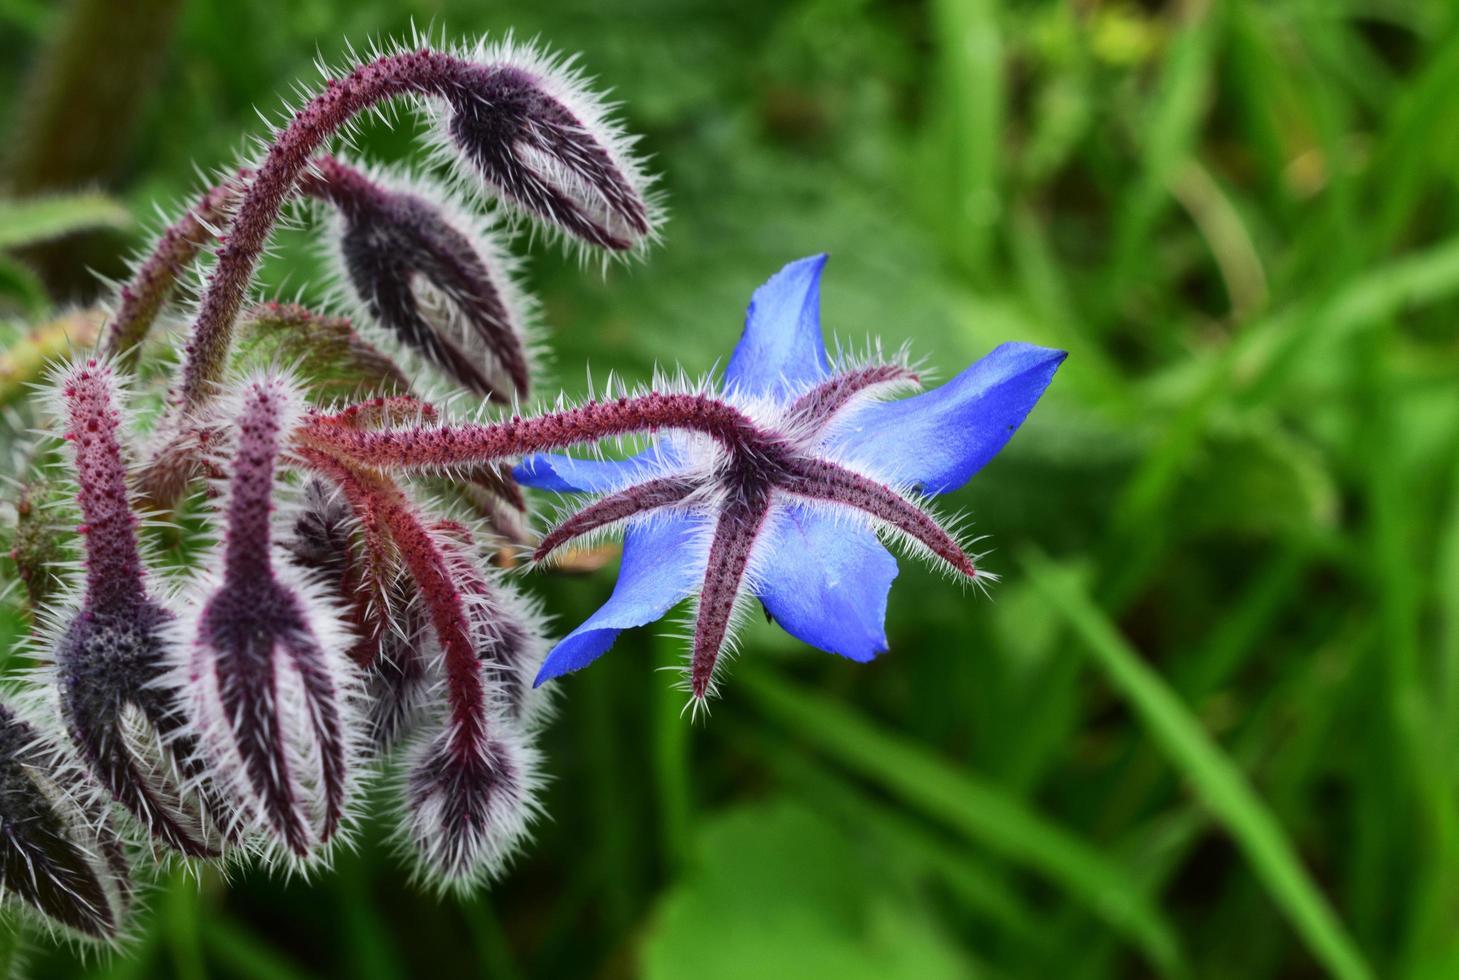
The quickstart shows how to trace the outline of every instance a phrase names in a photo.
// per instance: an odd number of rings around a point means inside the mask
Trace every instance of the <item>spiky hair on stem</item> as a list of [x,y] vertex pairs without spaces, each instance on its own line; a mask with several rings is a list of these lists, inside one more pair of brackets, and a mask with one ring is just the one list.
[[175,613],[149,591],[136,533],[138,521],[129,497],[122,439],[124,427],[119,394],[111,363],[93,358],[61,367],[54,384],[74,472],[83,523],[79,529],[84,541],[84,585],[80,595],[54,611],[52,628],[38,642],[39,660],[49,665],[61,719],[80,758],[100,784],[158,841],[189,857],[217,857],[230,820],[226,808],[205,782],[195,740],[188,731],[177,694],[163,683],[170,659],[169,632]]
[[98,352],[125,366],[134,364],[140,347],[171,295],[199,255],[215,241],[229,221],[241,195],[247,175],[245,171],[230,175],[207,189],[175,220],[164,228],[147,253],[137,261],[132,277],[118,291],[115,308],[108,318],[98,344]]
[[35,912],[49,929],[83,941],[113,944],[122,936],[134,900],[124,848],[105,805],[85,777],[44,734],[12,707],[0,703],[0,901]]
[[473,394],[507,404],[528,396],[533,371],[530,339],[535,306],[515,283],[517,264],[491,221],[471,214],[449,190],[422,176],[359,167],[334,156],[321,156],[300,183],[302,193],[332,204],[336,216],[326,249],[359,312],[355,322],[378,324],[391,340],[422,359]]
[[188,342],[176,402],[186,412],[210,399],[224,372],[235,322],[244,305],[258,264],[285,205],[325,144],[363,113],[401,96],[444,108],[443,127],[465,164],[510,203],[594,246],[618,251],[634,249],[652,237],[657,211],[645,195],[645,180],[629,155],[627,140],[608,122],[602,104],[588,94],[579,76],[568,67],[508,42],[438,50],[417,35],[412,45],[382,52],[334,76],[277,131],[261,159],[256,162],[203,293]]
[[301,400],[288,381],[279,375],[262,375],[242,382],[228,414],[236,418],[236,437],[220,519],[225,528],[221,548],[194,591],[176,630],[174,682],[188,703],[190,727],[209,764],[208,778],[226,789],[242,816],[273,845],[269,852],[300,868],[322,859],[343,825],[360,765],[355,706],[359,679],[346,654],[354,640],[343,625],[341,611],[287,562],[275,562],[273,526],[278,473]]

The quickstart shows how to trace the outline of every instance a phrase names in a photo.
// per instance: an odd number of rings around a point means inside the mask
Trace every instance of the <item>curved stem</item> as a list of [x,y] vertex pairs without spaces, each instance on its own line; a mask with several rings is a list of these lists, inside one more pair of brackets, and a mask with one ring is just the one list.
[[413,428],[366,432],[340,425],[325,416],[302,428],[300,438],[373,467],[422,470],[455,467],[564,448],[616,436],[648,433],[661,429],[679,429],[706,434],[732,450],[745,453],[770,452],[779,446],[776,438],[761,431],[747,417],[729,405],[701,394],[650,394],[608,402],[592,401],[576,408],[496,423]]
[[383,100],[407,94],[442,95],[461,85],[470,63],[446,54],[424,49],[384,57],[360,66],[342,78],[329,81],[327,88],[301,108],[273,142],[244,194],[206,288],[186,351],[178,401],[185,411],[206,402],[223,369],[231,341],[233,327],[270,234],[290,193],[318,147],[356,115]]
[[107,325],[99,349],[103,355],[116,357],[125,365],[130,365],[170,292],[204,246],[221,234],[231,207],[238,199],[247,171],[210,189],[184,215],[162,233],[150,254],[137,269],[133,277],[121,290],[119,307]]

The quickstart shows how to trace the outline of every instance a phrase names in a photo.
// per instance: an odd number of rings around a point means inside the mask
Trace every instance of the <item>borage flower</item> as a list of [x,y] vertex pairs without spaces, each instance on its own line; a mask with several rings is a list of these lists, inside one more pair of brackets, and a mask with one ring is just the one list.
[[[665,418],[655,447],[627,461],[586,460],[556,455],[530,456],[516,471],[520,483],[541,488],[602,495],[545,535],[536,552],[538,560],[583,535],[621,524],[627,527],[619,580],[610,599],[552,650],[536,679],[538,684],[589,664],[609,648],[622,630],[656,621],[687,596],[698,596],[689,683],[697,702],[712,692],[716,670],[737,614],[753,596],[786,631],[815,647],[862,662],[888,649],[884,624],[887,596],[898,567],[877,533],[898,541],[968,580],[985,578],[950,531],[927,511],[919,498],[959,488],[1004,446],[1046,388],[1066,353],[1023,343],[1003,344],[945,385],[900,401],[885,397],[918,384],[916,374],[900,362],[833,366],[822,342],[819,320],[819,284],[825,256],[793,262],[754,293],[743,334],[726,370],[722,396],[697,397],[682,421]],[[688,417],[716,404],[728,421],[708,424]]]

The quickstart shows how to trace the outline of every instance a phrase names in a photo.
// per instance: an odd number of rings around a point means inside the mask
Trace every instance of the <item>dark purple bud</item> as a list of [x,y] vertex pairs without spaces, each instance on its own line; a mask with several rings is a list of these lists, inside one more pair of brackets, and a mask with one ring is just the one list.
[[184,719],[174,691],[166,687],[172,614],[147,595],[118,436],[120,424],[110,366],[94,360],[73,367],[60,379],[66,418],[66,438],[73,446],[85,545],[85,589],[80,609],[61,633],[55,649],[55,671],[62,716],[79,753],[101,784],[159,840],[191,856],[213,856],[218,852],[210,842],[213,819],[223,813],[207,785],[198,785],[202,775],[194,741],[184,728]]
[[434,530],[423,523],[403,491],[384,475],[348,466],[318,454],[317,463],[341,488],[364,527],[375,526],[388,537],[411,581],[429,622],[441,661],[433,673],[440,678],[446,700],[437,722],[422,735],[407,764],[404,834],[425,873],[447,886],[465,887],[497,869],[523,838],[532,813],[537,758],[514,721],[500,681],[507,651],[500,646],[502,635],[485,629],[489,615],[479,594],[484,576],[469,560],[455,527]]
[[366,676],[366,718],[370,745],[377,752],[387,752],[398,746],[423,718],[434,681],[434,659],[439,656],[425,610],[402,582],[386,623],[374,645],[373,655]]
[[238,440],[233,459],[221,582],[199,602],[196,620],[186,625],[186,684],[191,694],[192,722],[205,751],[228,790],[292,857],[303,861],[332,839],[343,818],[351,767],[348,711],[353,681],[343,653],[349,642],[332,609],[307,587],[277,574],[270,549],[276,458],[289,427],[292,395],[279,379],[266,379],[247,384],[237,412]]
[[113,941],[118,938],[131,904],[132,892],[125,855],[103,803],[79,773],[58,758],[54,749],[44,744],[37,730],[0,704],[0,894],[11,896],[70,932],[92,940]]
[[502,249],[479,232],[472,233],[465,218],[448,216],[449,206],[423,187],[414,191],[395,190],[330,156],[315,160],[315,171],[300,183],[305,192],[333,203],[342,219],[338,250],[348,282],[369,314],[405,346],[429,360],[469,390],[505,403],[528,395],[530,368],[525,340],[526,304],[509,276],[510,261]]
[[444,889],[468,890],[500,871],[526,837],[535,808],[537,754],[509,724],[473,726],[461,726],[453,720],[437,727],[435,735],[423,738],[406,771],[404,832],[424,875]]
[[642,246],[654,234],[655,210],[644,194],[647,182],[631,156],[631,142],[609,118],[607,109],[569,62],[548,58],[530,49],[507,44],[480,49],[458,84],[444,94],[452,110],[443,127],[450,146],[473,165],[492,188],[521,209],[593,246],[622,251]]

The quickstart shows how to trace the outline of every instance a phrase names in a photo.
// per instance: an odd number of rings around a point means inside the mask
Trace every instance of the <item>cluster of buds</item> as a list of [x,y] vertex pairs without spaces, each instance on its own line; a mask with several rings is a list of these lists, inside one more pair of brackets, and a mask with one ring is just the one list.
[[[31,653],[38,667],[22,712],[0,711],[0,888],[65,933],[110,941],[124,928],[141,856],[317,868],[350,833],[367,780],[393,779],[400,845],[423,881],[468,890],[503,867],[529,832],[542,773],[534,739],[545,718],[543,682],[588,664],[624,629],[652,622],[685,597],[698,599],[686,681],[697,709],[711,694],[738,615],[754,599],[789,632],[822,649],[863,661],[887,649],[883,619],[896,563],[880,541],[897,541],[968,582],[988,578],[923,498],[960,486],[1006,442],[1050,382],[1063,354],[1024,344],[1004,345],[939,389],[894,401],[921,381],[902,358],[830,359],[819,334],[820,257],[794,262],[758,291],[722,384],[667,382],[527,414],[510,414],[530,393],[532,304],[517,285],[500,222],[477,219],[458,190],[344,161],[326,145],[358,115],[389,99],[410,98],[435,117],[435,144],[471,191],[604,255],[638,251],[654,237],[658,211],[626,139],[571,66],[509,43],[446,51],[424,44],[378,54],[333,77],[280,127],[263,153],[227,175],[162,236],[123,291],[96,350],[56,369],[54,390],[82,524],[77,581],[45,592]],[[616,528],[626,532],[620,582],[603,608],[553,646],[537,604],[510,583],[492,557],[519,548],[538,566],[571,542]],[[259,301],[251,295],[257,263],[290,201],[321,202],[335,213],[328,237],[349,316]],[[133,419],[128,404],[150,381],[131,374],[147,334],[202,253],[212,254],[177,372],[150,427]],[[170,514],[200,502],[214,539],[200,557],[163,563],[141,514]],[[539,538],[530,533],[523,486],[594,495]],[[629,460],[552,455],[628,437],[649,447]],[[441,394],[475,402],[474,418],[447,418]]]

